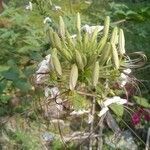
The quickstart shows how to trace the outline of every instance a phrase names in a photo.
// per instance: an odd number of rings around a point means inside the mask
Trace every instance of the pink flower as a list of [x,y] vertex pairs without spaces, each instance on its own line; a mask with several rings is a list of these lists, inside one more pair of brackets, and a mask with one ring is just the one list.
[[141,115],[138,114],[140,113],[134,113],[131,118],[133,125],[136,125],[140,123],[141,119]]
[[133,114],[131,118],[133,125],[136,125],[140,123],[141,122],[141,118],[142,118],[146,121],[150,121],[150,114],[148,110],[147,112],[147,109],[140,108],[137,112],[133,113]]

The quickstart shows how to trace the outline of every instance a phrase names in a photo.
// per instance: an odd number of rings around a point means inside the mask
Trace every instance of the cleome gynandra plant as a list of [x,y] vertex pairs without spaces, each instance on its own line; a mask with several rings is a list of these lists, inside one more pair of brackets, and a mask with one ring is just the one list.
[[[49,72],[50,78],[46,84],[57,88],[57,92],[55,91],[51,92],[51,97],[57,104],[62,105],[66,103],[70,105],[69,109],[70,115],[77,115],[88,114],[89,118],[88,122],[90,129],[90,135],[95,132],[95,122],[97,122],[98,126],[101,126],[104,119],[105,119],[109,127],[114,131],[118,133],[120,129],[115,120],[113,115],[117,115],[119,119],[123,116],[124,110],[130,101],[129,96],[130,96],[126,88],[127,84],[132,84],[136,86],[136,82],[132,80],[132,77],[130,76],[131,70],[130,68],[136,67],[143,63],[136,64],[139,62],[146,59],[145,55],[139,52],[134,55],[140,57],[132,59],[126,54],[125,47],[125,41],[124,34],[123,30],[116,27],[112,28],[110,25],[110,18],[107,16],[104,22],[104,26],[91,26],[86,25],[82,27],[81,24],[80,14],[78,12],[77,17],[76,29],[77,30],[75,35],[71,35],[67,29],[64,22],[62,17],[60,15],[59,21],[59,25],[58,30],[54,30],[50,26],[47,32],[51,45],[51,54],[46,58],[49,59],[50,67]],[[39,70],[38,73],[37,79],[39,83],[41,78]],[[90,147],[92,144],[92,138],[90,141]],[[126,104],[125,108],[123,104]],[[100,127],[101,131],[103,129]]]

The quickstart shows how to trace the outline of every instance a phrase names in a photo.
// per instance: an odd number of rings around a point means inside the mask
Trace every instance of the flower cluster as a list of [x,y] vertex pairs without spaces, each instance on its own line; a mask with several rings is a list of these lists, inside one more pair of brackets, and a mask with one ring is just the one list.
[[140,108],[139,110],[133,113],[131,117],[132,123],[133,125],[137,125],[141,123],[142,118],[146,121],[150,121],[150,112],[146,109]]

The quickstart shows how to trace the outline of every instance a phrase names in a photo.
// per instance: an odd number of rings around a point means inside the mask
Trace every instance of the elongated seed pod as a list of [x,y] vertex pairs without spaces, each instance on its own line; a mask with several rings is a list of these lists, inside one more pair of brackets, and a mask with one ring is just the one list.
[[77,29],[79,33],[81,30],[81,22],[80,13],[77,13]]
[[53,54],[52,57],[52,61],[55,69],[59,76],[60,75],[61,77],[62,73],[62,70],[60,62],[56,54]]
[[70,90],[74,90],[75,87],[78,79],[78,68],[76,64],[73,64],[71,68],[70,79],[69,86]]
[[62,17],[60,15],[59,17],[59,31],[62,38],[66,37],[65,36],[65,25]]
[[121,55],[124,55],[125,53],[125,42],[124,33],[122,29],[120,29],[119,32],[119,51]]
[[62,48],[61,53],[65,58],[66,59],[69,61],[73,60],[72,59],[72,56],[70,54],[67,50],[67,49]]
[[110,17],[108,15],[105,19],[104,26],[104,36],[108,36],[110,23]]
[[50,27],[48,31],[48,34],[50,42],[52,45],[53,48],[55,46],[55,42],[53,36],[54,38],[53,34],[54,36],[54,32],[52,28]]
[[98,45],[97,51],[98,55],[103,49],[107,41],[107,37],[105,36],[103,37],[102,37]]
[[99,63],[100,62],[96,61],[94,67],[93,74],[92,83],[95,88],[98,83],[99,76],[99,72],[100,66],[99,68]]
[[83,58],[82,56],[83,60],[83,63],[85,67],[87,64],[87,59],[86,54],[83,54]]
[[61,50],[62,46],[61,41],[57,33],[55,32],[54,31],[53,38],[54,36],[55,45],[58,50]]
[[115,27],[112,32],[112,34],[110,42],[116,44],[118,43],[118,29],[119,28]]
[[103,65],[107,62],[111,55],[111,44],[108,42],[107,42],[103,50],[102,49],[102,53],[101,53],[99,61],[100,65]]
[[75,50],[76,60],[77,64],[79,68],[79,69],[83,70],[84,66],[81,54],[78,50]]
[[115,45],[114,44],[110,44],[112,45],[112,49],[113,59],[115,66],[116,69],[119,69],[120,64],[117,50]]

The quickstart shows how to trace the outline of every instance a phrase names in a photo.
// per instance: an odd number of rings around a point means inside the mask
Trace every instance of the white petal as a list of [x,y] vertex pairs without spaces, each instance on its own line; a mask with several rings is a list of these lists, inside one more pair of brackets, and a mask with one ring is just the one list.
[[43,22],[45,25],[47,22],[51,22],[53,21],[49,18],[51,17],[46,17]]
[[100,117],[103,115],[109,110],[108,107],[103,107],[99,114],[97,115]]
[[61,7],[56,5],[54,6],[54,10],[58,11],[56,10],[61,10]]
[[123,73],[121,73],[121,77],[120,75],[121,79],[127,79],[127,75],[126,75]]
[[128,68],[128,69],[123,70],[124,73],[129,74],[133,71],[132,70]]
[[77,34],[75,34],[70,37],[71,38],[73,39],[77,37]]
[[57,87],[53,87],[52,89],[51,87],[51,98],[54,98],[60,94],[60,92],[58,88]]
[[127,103],[127,100],[125,99],[123,99],[118,96],[113,96],[115,97],[109,98],[103,102],[103,105],[106,107],[114,103],[116,103],[120,105]]
[[49,87],[45,87],[45,97],[49,97],[49,96],[51,93],[51,89]]

